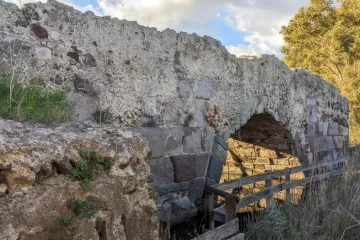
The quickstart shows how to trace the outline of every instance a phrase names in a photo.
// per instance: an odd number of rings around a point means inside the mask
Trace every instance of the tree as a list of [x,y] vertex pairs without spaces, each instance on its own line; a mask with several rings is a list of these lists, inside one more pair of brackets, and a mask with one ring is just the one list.
[[284,61],[290,67],[301,67],[318,74],[328,81],[336,85],[340,90],[342,94],[348,97],[350,106],[350,139],[351,143],[360,143],[360,0],[338,0],[339,5],[335,8],[332,1],[328,0],[310,0],[310,5],[299,10],[290,22],[288,26],[283,26],[281,32],[284,36],[285,44],[281,50],[284,55]]

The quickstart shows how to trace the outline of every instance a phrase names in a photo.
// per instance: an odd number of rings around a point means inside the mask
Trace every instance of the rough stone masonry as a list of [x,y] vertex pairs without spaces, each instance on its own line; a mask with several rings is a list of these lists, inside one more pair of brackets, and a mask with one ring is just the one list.
[[75,107],[77,121],[92,121],[97,113],[106,113],[111,119],[109,124],[119,128],[128,128],[143,135],[148,141],[152,150],[151,169],[153,184],[159,194],[158,204],[161,221],[176,223],[186,221],[200,209],[205,181],[209,184],[219,181],[227,153],[226,140],[243,126],[255,114],[267,114],[284,126],[294,141],[292,152],[303,162],[311,162],[316,159],[331,160],[342,156],[348,140],[348,103],[346,98],[341,96],[338,89],[321,78],[302,69],[291,70],[274,56],[246,57],[237,58],[229,53],[218,41],[206,36],[202,37],[168,29],[160,32],[155,28],[141,26],[136,23],[115,18],[95,16],[92,12],[81,13],[73,8],[52,0],[45,3],[28,4],[21,9],[14,5],[0,0],[0,71],[15,72],[18,78],[25,83],[37,83],[51,89],[63,89],[68,91],[68,99]]

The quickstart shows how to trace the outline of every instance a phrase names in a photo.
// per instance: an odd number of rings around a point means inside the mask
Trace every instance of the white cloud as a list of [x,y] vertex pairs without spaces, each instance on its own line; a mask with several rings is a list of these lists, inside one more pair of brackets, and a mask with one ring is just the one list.
[[297,12],[299,8],[308,4],[308,0],[276,0],[278,1],[260,0],[255,1],[249,0],[241,3],[231,4],[229,8],[229,13],[226,19],[228,23],[239,31],[245,34],[244,40],[245,44],[243,44],[228,46],[228,50],[237,55],[239,55],[243,52],[257,55],[262,53],[273,54],[280,56],[280,48],[284,43],[281,33],[280,35],[281,26],[286,25],[293,15]]
[[137,20],[140,24],[154,26],[162,30],[166,28],[172,28],[179,31],[194,31],[200,34],[206,34],[210,35],[214,30],[207,22],[211,20],[222,20],[245,36],[241,44],[227,46],[228,50],[236,55],[245,54],[258,54],[263,53],[280,55],[280,48],[283,43],[282,37],[280,34],[281,26],[287,24],[289,20],[300,7],[308,4],[308,0],[278,0],[274,1],[266,0],[228,0],[224,1],[216,0],[98,0],[99,5],[105,15],[109,15],[130,20]]

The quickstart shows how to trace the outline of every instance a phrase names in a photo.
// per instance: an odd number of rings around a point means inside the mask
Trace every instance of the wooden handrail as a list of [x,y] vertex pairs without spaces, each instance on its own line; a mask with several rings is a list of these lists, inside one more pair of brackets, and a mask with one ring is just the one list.
[[213,185],[210,187],[223,191],[232,189],[240,187],[249,184],[255,183],[259,181],[264,181],[270,179],[278,178],[279,177],[297,173],[302,172],[313,170],[319,168],[333,165],[344,162],[344,159],[339,160],[330,162],[326,162],[319,164],[313,165],[307,164],[300,166],[299,166],[292,168],[288,168],[283,170],[279,170],[273,171],[269,173],[255,175],[247,177],[241,178],[231,181]]
[[236,198],[236,199],[237,204],[239,200],[239,196],[234,195],[230,193],[224,191],[213,187],[214,186],[206,185],[205,191],[210,192],[216,195],[220,196],[224,198],[228,197],[232,197]]
[[[329,177],[334,176],[340,175],[342,171],[340,170],[331,171],[326,173],[308,177],[300,180],[295,180],[272,186],[273,187],[266,188],[256,193],[249,196],[243,197],[245,198],[240,199],[236,206],[236,209],[240,209],[240,208],[252,203],[259,201],[261,199],[265,198],[281,191],[299,186],[303,186],[309,183],[313,182],[317,182],[325,179]],[[212,216],[214,220],[221,222],[225,222],[225,210],[224,205],[213,210]]]

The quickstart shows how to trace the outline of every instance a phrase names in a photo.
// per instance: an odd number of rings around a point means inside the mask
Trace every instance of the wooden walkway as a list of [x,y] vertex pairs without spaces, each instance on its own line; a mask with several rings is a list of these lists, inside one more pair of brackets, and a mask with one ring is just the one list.
[[[285,201],[290,202],[291,200],[290,189],[300,186],[305,186],[308,184],[318,182],[341,174],[341,169],[344,163],[344,159],[337,159],[339,160],[328,162],[323,162],[318,164],[297,166],[297,167],[274,171],[242,178],[210,186],[206,186],[205,195],[205,213],[206,223],[204,228],[206,232],[194,239],[203,240],[218,240],[225,239],[240,240],[244,238],[244,234],[239,233],[239,222],[236,216],[236,212],[241,208],[253,203],[255,203],[266,197],[266,207],[270,209],[273,205],[273,194],[286,190],[286,194]],[[239,196],[234,195],[226,191],[242,187],[242,186],[255,183],[261,181],[265,181],[265,188],[258,192],[240,199]],[[222,196],[225,200],[225,205],[214,209],[215,196]],[[306,178],[297,180],[290,180],[290,175],[302,172],[305,174]],[[272,185],[272,179],[285,177],[286,181],[276,185]],[[214,221],[225,223],[215,229]]]

